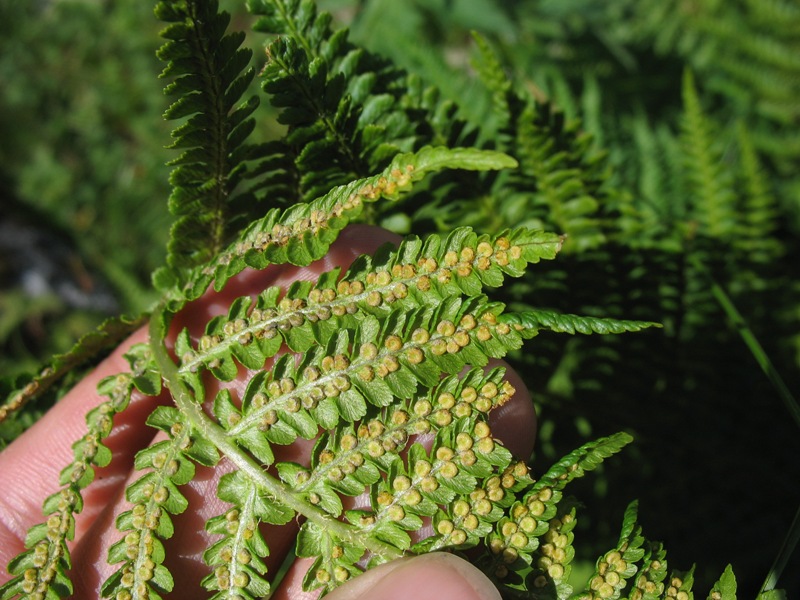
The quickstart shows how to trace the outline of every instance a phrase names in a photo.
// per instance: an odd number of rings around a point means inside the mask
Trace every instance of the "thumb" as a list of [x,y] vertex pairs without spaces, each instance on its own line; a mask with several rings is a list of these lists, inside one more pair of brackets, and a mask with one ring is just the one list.
[[500,594],[486,576],[471,564],[451,554],[445,553],[432,553],[411,558],[396,560],[377,567],[368,571],[326,596],[326,600],[406,600],[410,598],[417,600],[500,600]]

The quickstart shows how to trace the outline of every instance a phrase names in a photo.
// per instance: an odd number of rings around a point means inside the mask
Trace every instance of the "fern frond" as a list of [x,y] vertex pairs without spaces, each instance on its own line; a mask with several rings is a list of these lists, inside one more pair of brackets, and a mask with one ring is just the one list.
[[782,245],[774,237],[778,212],[776,201],[771,192],[770,187],[748,131],[743,122],[737,124],[737,138],[740,157],[742,186],[745,194],[741,213],[742,229],[737,245],[746,255],[746,261],[754,263],[769,263],[780,255]]
[[568,123],[563,114],[555,112],[550,105],[529,103],[518,116],[516,123],[515,155],[520,162],[520,172],[526,177],[516,184],[520,192],[529,194],[530,210],[541,216],[545,227],[567,234],[574,252],[597,247],[606,238],[600,219],[600,187],[605,177],[603,172],[602,155],[592,156],[588,151],[591,141],[590,135],[577,131],[577,123]]
[[174,131],[172,147],[182,149],[183,153],[171,163],[175,166],[170,178],[173,189],[169,202],[170,210],[177,218],[171,230],[168,248],[168,270],[163,269],[156,274],[156,281],[164,290],[174,281],[183,282],[189,269],[208,261],[229,242],[235,229],[231,204],[242,202],[235,191],[246,168],[245,163],[255,150],[244,143],[256,124],[251,115],[259,104],[256,96],[238,105],[255,73],[254,68],[247,68],[253,52],[241,47],[245,33],[225,33],[230,17],[226,12],[218,12],[217,2],[165,0],[156,5],[156,16],[170,24],[161,32],[166,41],[159,50],[159,57],[168,64],[161,75],[173,79],[165,88],[165,94],[179,96],[164,113],[166,119],[184,119]]
[[264,92],[269,93],[271,103],[281,110],[279,121],[289,127],[284,141],[294,159],[298,183],[299,201],[308,201],[327,192],[333,187],[382,169],[394,155],[415,149],[433,140],[420,138],[401,99],[405,74],[381,59],[349,43],[347,30],[332,31],[330,14],[318,12],[314,2],[249,1],[249,10],[261,16],[254,29],[272,34],[290,34],[278,37],[267,48],[268,62],[262,74]]
[[715,137],[711,125],[703,111],[692,73],[686,70],[683,82],[683,95],[685,110],[684,119],[682,123],[682,145],[685,155],[685,166],[692,192],[695,198],[692,217],[697,221],[700,234],[722,241],[730,241],[735,234],[736,222],[735,202],[727,176],[728,172],[723,169],[721,153],[714,144]]
[[496,152],[464,148],[453,149],[426,147],[415,153],[399,155],[380,173],[333,189],[323,196],[307,204],[297,204],[285,211],[274,209],[245,229],[237,240],[222,252],[213,263],[195,270],[187,286],[174,292],[170,311],[175,312],[186,300],[198,298],[212,282],[217,290],[221,289],[229,279],[247,267],[262,269],[270,264],[288,263],[304,266],[323,256],[344,226],[360,215],[364,205],[383,198],[394,200],[411,189],[411,185],[431,173],[446,169],[490,170],[514,167],[517,163],[506,155]]
[[419,384],[431,386],[441,373],[457,373],[467,364],[484,365],[488,357],[498,358],[521,344],[521,338],[509,327],[496,321],[500,306],[482,301],[463,302],[459,299],[449,299],[436,308],[407,313],[402,309],[395,309],[384,318],[366,317],[354,332],[343,331],[325,347],[309,353],[298,367],[287,357],[277,362],[268,377],[255,379],[249,388],[240,414],[233,413],[234,407],[227,402],[218,407],[218,416],[232,438],[238,440],[266,463],[272,463],[271,443],[288,444],[298,436],[310,438],[316,435],[318,424],[329,430],[342,421],[351,422],[364,416],[368,405],[384,406],[396,399],[409,399]]
[[511,117],[512,111],[510,106],[512,90],[512,84],[496,52],[487,39],[476,32],[472,32],[478,51],[478,57],[472,62],[481,81],[490,93],[492,100],[492,109],[498,120],[495,129],[502,135],[504,129],[507,136],[508,121]]
[[254,0],[248,3],[250,10],[261,17],[255,26],[257,30],[280,36],[267,47],[268,63],[263,72],[263,87],[273,105],[282,110],[278,120],[289,126],[284,142],[295,168],[298,195],[296,200],[308,201],[353,178],[363,177],[384,167],[393,156],[429,145],[465,146],[474,144],[477,130],[455,117],[457,108],[453,102],[441,98],[439,92],[385,59],[350,42],[347,29],[332,30],[330,14],[319,12],[313,2],[292,2],[284,0]]
[[8,567],[10,574],[17,576],[0,588],[0,597],[6,599],[21,595],[62,598],[71,596],[73,592],[72,583],[67,573],[71,565],[68,543],[74,538],[75,514],[80,513],[83,507],[82,491],[94,480],[94,468],[107,466],[112,459],[111,452],[101,441],[111,433],[114,415],[125,409],[137,384],[147,391],[160,384],[157,376],[153,382],[153,366],[146,344],[133,347],[126,356],[132,368],[132,372],[108,377],[99,383],[98,392],[109,399],[87,413],[87,433],[73,445],[74,461],[62,470],[60,478],[61,489],[46,499],[42,508],[48,520],[30,528],[25,543],[27,550],[12,561]]
[[480,294],[485,286],[498,287],[506,275],[520,276],[528,264],[555,257],[561,240],[553,234],[516,229],[495,236],[477,235],[468,228],[460,228],[445,238],[433,235],[423,241],[413,236],[407,237],[398,249],[385,252],[374,259],[363,257],[354,264],[340,281],[338,270],[321,275],[316,286],[306,283],[294,284],[282,299],[279,287],[269,288],[260,294],[253,306],[250,297],[242,297],[233,302],[227,316],[214,319],[206,328],[205,335],[195,343],[190,341],[188,329],[180,333],[175,350],[181,358],[180,372],[189,376],[202,364],[212,364],[216,374],[225,379],[234,378],[237,372],[233,359],[249,369],[262,369],[266,359],[275,355],[284,341],[294,352],[304,352],[314,345],[325,346],[333,335],[343,327],[354,326],[363,312],[374,314],[385,313],[397,302],[406,310],[438,304],[448,297]]
[[155,409],[147,419],[148,425],[166,432],[170,438],[154,444],[136,454],[134,466],[137,470],[150,469],[126,489],[126,499],[134,506],[117,517],[116,526],[125,536],[109,548],[108,560],[110,564],[122,563],[113,574],[102,584],[103,596],[129,595],[137,598],[158,598],[160,593],[172,591],[173,577],[163,564],[165,553],[162,541],[173,537],[174,527],[170,515],[181,514],[188,506],[188,501],[178,488],[192,480],[195,472],[195,462],[211,467],[219,461],[218,450],[187,424],[175,407],[162,406]]

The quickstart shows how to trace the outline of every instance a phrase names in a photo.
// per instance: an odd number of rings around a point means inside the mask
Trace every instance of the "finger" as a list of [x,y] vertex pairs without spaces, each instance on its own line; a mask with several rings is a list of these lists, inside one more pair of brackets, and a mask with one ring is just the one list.
[[[372,253],[385,242],[396,242],[399,238],[378,227],[353,226],[345,229],[324,258],[302,269],[282,267],[260,271],[247,270],[229,282],[222,292],[209,292],[176,316],[170,330],[173,337],[185,326],[195,338],[203,334],[205,323],[215,316],[227,314],[229,305],[235,298],[246,295],[255,296],[267,287],[275,285],[285,288],[294,281],[302,279],[313,280],[321,273],[337,267],[346,268],[359,254]],[[194,479],[180,490],[189,501],[190,509],[172,518],[175,534],[167,543],[168,548],[166,564],[173,575],[176,590],[199,589],[200,581],[209,571],[202,559],[202,552],[209,546],[210,536],[205,530],[205,523],[211,517],[224,513],[228,506],[217,498],[217,487],[220,477],[232,468],[224,461],[213,468],[197,467]],[[98,594],[101,584],[115,569],[105,563],[108,548],[122,536],[113,527],[114,516],[131,508],[122,491],[142,475],[133,472],[128,481],[118,487],[118,495],[97,520],[91,532],[75,548],[76,563],[86,565],[76,584],[76,593],[82,597],[92,597]],[[266,560],[269,571],[273,571],[280,565],[296,534],[296,524],[268,528],[270,555]],[[275,447],[276,461],[292,460],[307,462],[313,443],[299,439],[294,445]],[[235,397],[243,390],[251,374],[242,368],[240,380],[225,385]],[[206,397],[211,399],[222,384],[210,378]],[[152,441],[166,439],[163,434],[158,434]]]
[[[405,600],[409,598],[416,600],[500,600],[500,594],[487,577],[471,564],[451,554],[445,553],[432,553],[411,558],[398,559],[374,568],[338,588],[325,597],[329,600]],[[311,600],[318,597],[318,593],[302,592],[295,583],[286,583],[272,596],[272,600]],[[308,559],[295,563],[289,573],[293,582],[300,581],[299,573],[310,566]]]

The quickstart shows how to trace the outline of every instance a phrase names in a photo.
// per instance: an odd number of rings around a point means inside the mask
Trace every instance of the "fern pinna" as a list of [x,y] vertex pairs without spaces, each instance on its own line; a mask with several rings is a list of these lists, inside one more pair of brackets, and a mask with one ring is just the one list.
[[[509,277],[521,277],[532,263],[554,259],[564,240],[558,235],[522,226],[484,234],[467,227],[421,238],[409,234],[400,244],[357,259],[346,272],[336,269],[283,289],[275,287],[231,301],[226,314],[209,318],[199,336],[186,328],[169,335],[180,311],[211,287],[220,292],[241,271],[285,264],[305,266],[324,256],[339,233],[351,222],[369,220],[368,205],[398,201],[428,176],[459,170],[480,173],[517,168],[515,159],[497,151],[427,145],[470,138],[435,94],[403,95],[394,84],[406,76],[353,47],[309,1],[252,1],[253,11],[265,15],[258,27],[284,35],[270,44],[264,86],[288,128],[283,139],[263,145],[247,144],[257,100],[240,101],[253,75],[241,35],[224,33],[229,19],[212,0],[159,2],[156,14],[169,23],[160,57],[167,61],[168,93],[179,95],[166,116],[185,119],[175,132],[175,145],[185,151],[175,162],[171,208],[177,217],[166,266],[154,278],[164,297],[149,315],[149,341],[129,349],[130,371],[104,379],[98,388],[106,400],[87,415],[87,433],[74,444],[74,459],[62,472],[59,490],[44,501],[45,521],[29,530],[25,550],[8,565],[13,578],[0,588],[2,598],[59,598],[73,593],[70,539],[95,469],[113,460],[105,441],[135,390],[153,397],[168,389],[172,402],[152,410],[147,423],[164,435],[136,456],[137,479],[124,490],[130,508],[115,516],[119,536],[106,557],[115,570],[102,585],[102,595],[114,598],[158,598],[174,589],[173,577],[165,563],[175,517],[190,506],[184,487],[195,477],[197,466],[215,467],[224,457],[233,468],[220,478],[217,494],[226,507],[205,524],[215,540],[203,555],[209,571],[202,585],[217,598],[268,597],[275,574],[266,569],[270,540],[260,525],[301,522],[294,554],[313,559],[303,586],[327,592],[368,568],[404,555],[434,551],[466,552],[508,598],[691,598],[691,575],[668,574],[662,548],[645,540],[635,520],[635,503],[627,511],[618,545],[601,556],[583,591],[570,578],[577,504],[563,493],[566,486],[632,441],[625,432],[592,441],[564,457],[538,478],[494,436],[488,416],[515,394],[503,368],[491,365],[541,332],[618,333],[651,327],[653,323],[582,317],[529,308],[516,312],[489,297]],[[276,459],[276,449],[302,439],[315,441],[309,465]],[[243,369],[252,372],[244,390],[224,386]],[[367,493],[369,505],[345,510],[346,499]],[[411,536],[430,519],[432,535],[418,541]]]

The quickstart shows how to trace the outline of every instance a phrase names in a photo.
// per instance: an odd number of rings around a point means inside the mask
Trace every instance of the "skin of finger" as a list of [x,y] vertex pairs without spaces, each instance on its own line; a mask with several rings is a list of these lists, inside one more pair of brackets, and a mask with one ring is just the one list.
[[[286,288],[295,280],[315,280],[320,273],[339,267],[346,267],[360,254],[371,253],[384,243],[397,243],[398,237],[380,228],[364,226],[351,226],[344,230],[325,258],[301,269],[280,267],[259,272],[247,270],[220,293],[209,293],[181,313],[171,329],[171,335],[176,336],[180,327],[187,326],[195,339],[203,333],[203,324],[215,316],[227,313],[227,306],[234,298],[244,295],[255,295],[268,286],[277,285]],[[199,589],[200,581],[209,572],[202,560],[202,553],[211,540],[204,528],[207,519],[225,512],[227,505],[218,500],[216,492],[219,479],[229,469],[219,465],[213,469],[197,466],[196,477],[181,489],[190,504],[190,509],[172,518],[176,534],[167,543],[167,565],[173,574],[176,592],[165,597],[182,597],[178,590]],[[93,565],[81,573],[76,582],[76,593],[81,597],[96,597],[100,587],[113,568],[104,563],[108,548],[122,536],[113,529],[113,518],[131,506],[120,492],[142,474],[133,473],[125,484],[118,486],[117,500],[109,504],[88,535],[75,547],[75,564]],[[296,534],[296,522],[280,527],[267,527],[271,554],[265,561],[269,570],[275,570],[282,561]],[[275,448],[276,460],[306,462],[314,443],[299,439],[294,445]],[[245,387],[249,374],[243,370],[241,380],[225,386],[235,395]],[[214,380],[207,397],[212,398],[220,383]],[[153,441],[164,439],[163,434],[158,434]]]
[[[138,331],[131,336],[34,425],[0,453],[0,556],[0,565],[4,566],[24,548],[23,541],[28,529],[33,525],[43,521],[42,503],[45,498],[59,489],[59,473],[73,458],[72,444],[86,433],[85,414],[104,400],[96,391],[96,386],[104,377],[126,371],[130,368],[123,354],[132,344],[146,341],[145,331]],[[81,537],[105,505],[117,495],[119,486],[127,477],[133,463],[134,451],[148,444],[155,433],[145,425],[145,420],[156,404],[166,400],[134,393],[128,408],[115,419],[116,426],[103,442],[112,452],[113,460],[109,466],[95,469],[95,481],[84,491],[84,510],[76,516],[76,540]],[[6,581],[10,576],[0,567],[0,582]]]
[[451,554],[443,553],[433,553],[407,559],[400,559],[377,567],[368,571],[329,594],[326,598],[330,600],[404,600],[412,597],[416,600],[500,600],[500,594],[488,579],[473,565]]

